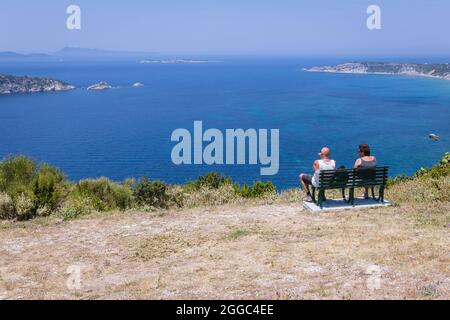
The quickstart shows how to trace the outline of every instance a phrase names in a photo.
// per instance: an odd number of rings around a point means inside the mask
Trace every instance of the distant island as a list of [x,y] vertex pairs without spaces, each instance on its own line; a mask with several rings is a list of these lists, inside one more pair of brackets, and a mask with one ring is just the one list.
[[199,60],[183,59],[171,59],[155,60],[151,60],[145,59],[140,61],[141,64],[200,64],[204,63],[221,62],[219,61]]
[[70,90],[75,88],[74,86],[62,81],[45,78],[41,78],[24,76],[0,75],[0,95],[12,94],[21,93],[35,93],[40,92],[59,91],[63,91]]
[[57,51],[42,53],[22,53],[10,51],[0,51],[0,62],[20,62],[24,61],[31,62],[40,62],[45,61],[62,63],[68,61],[117,61],[132,60],[142,64],[200,64],[224,62],[219,60],[211,60],[196,58],[198,59],[183,57],[165,56],[160,53],[152,52],[140,52],[124,51],[108,50],[93,48],[71,47],[65,47]]
[[442,64],[435,64],[399,63],[375,62],[348,62],[350,63],[345,63],[334,66],[324,66],[320,67],[304,68],[303,71],[314,72],[345,73],[350,74],[378,74],[401,75],[416,76],[429,77],[450,80],[450,66],[448,63]]
[[63,61],[80,60],[106,60],[139,59],[144,59],[156,54],[155,53],[145,52],[134,52],[122,51],[106,50],[91,48],[69,47],[65,47],[60,50],[54,52],[38,53],[21,53],[10,51],[0,51],[0,61],[14,62],[19,61],[55,61],[59,62]]

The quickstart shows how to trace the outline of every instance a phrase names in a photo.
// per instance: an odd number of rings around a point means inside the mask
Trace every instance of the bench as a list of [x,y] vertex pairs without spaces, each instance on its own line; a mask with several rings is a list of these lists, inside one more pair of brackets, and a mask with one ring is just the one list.
[[[319,186],[317,187],[312,186],[312,194],[313,202],[320,206],[321,210],[323,207],[323,203],[325,200],[325,191],[332,189],[341,189],[343,200],[352,205],[354,205],[354,190],[358,187],[366,187],[371,189],[371,194],[373,199],[378,202],[384,202],[384,191],[388,176],[388,171],[389,167],[385,166],[379,166],[372,168],[367,168],[349,169],[341,168],[334,170],[321,170],[319,176]],[[375,187],[379,186],[379,193],[377,198],[375,195]],[[347,199],[344,191],[349,188],[349,194]],[[317,188],[318,194],[317,202],[315,196]]]

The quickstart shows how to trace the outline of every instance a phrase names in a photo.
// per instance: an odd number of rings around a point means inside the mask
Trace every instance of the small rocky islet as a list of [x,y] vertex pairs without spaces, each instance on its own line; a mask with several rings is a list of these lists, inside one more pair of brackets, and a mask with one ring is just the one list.
[[111,89],[112,87],[111,85],[106,82],[101,82],[94,84],[88,87],[87,90],[92,91],[97,91]]

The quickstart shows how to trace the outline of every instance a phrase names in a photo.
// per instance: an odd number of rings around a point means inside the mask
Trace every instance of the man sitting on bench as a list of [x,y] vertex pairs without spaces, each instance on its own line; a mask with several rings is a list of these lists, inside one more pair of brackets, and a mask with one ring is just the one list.
[[311,202],[313,201],[310,190],[309,186],[312,185],[318,188],[319,184],[319,175],[321,170],[335,170],[336,165],[335,161],[330,159],[330,150],[328,147],[324,147],[319,154],[321,159],[317,160],[313,163],[313,167],[314,175],[312,176],[309,174],[302,173],[299,177],[300,178],[300,182],[307,196],[306,199],[307,202]]

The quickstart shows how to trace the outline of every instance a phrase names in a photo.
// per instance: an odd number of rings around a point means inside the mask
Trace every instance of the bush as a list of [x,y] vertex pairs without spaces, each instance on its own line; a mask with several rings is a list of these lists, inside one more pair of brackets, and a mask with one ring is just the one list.
[[232,180],[228,177],[221,175],[220,174],[215,172],[210,172],[212,173],[208,173],[205,175],[201,176],[196,180],[187,184],[185,188],[189,191],[194,190],[199,190],[202,188],[217,189],[224,185],[228,184],[232,184]]
[[168,206],[168,202],[169,198],[167,194],[167,185],[158,180],[154,181],[150,181],[148,178],[144,177],[139,182],[134,185],[133,190],[133,195],[135,200],[138,205],[147,205],[155,207],[165,208]]
[[387,195],[391,201],[399,203],[435,203],[439,201],[449,201],[450,197],[450,153],[446,153],[439,163],[430,168],[422,168],[417,171],[413,177],[399,176],[394,179],[390,179],[388,184]]
[[415,173],[414,177],[421,177],[428,176],[433,178],[437,178],[450,175],[450,153],[446,152],[440,161],[439,163],[430,168],[421,168]]
[[86,199],[90,202],[95,210],[100,211],[105,211],[117,209],[125,210],[131,206],[132,202],[132,194],[130,190],[123,186],[112,182],[108,179],[103,177],[95,180],[90,179],[82,180],[76,184],[74,189],[70,197]]
[[13,201],[9,195],[5,193],[0,193],[0,219],[13,219],[15,216],[15,210]]
[[33,195],[24,193],[20,193],[15,199],[13,199],[15,210],[15,217],[19,220],[27,220],[32,218],[35,216],[34,203],[34,199]]
[[170,186],[168,187],[166,192],[168,199],[168,207],[176,207],[181,208],[185,206],[186,198],[186,194],[183,187],[175,185],[176,186]]
[[0,162],[0,192],[6,193],[13,200],[15,214],[13,218],[26,219],[31,218],[38,214],[49,214],[58,208],[67,192],[63,192],[66,188],[65,176],[61,171],[56,168],[46,164],[38,166],[33,160],[23,156],[17,156],[15,157],[9,157]]
[[46,164],[42,164],[39,168],[32,182],[32,189],[35,199],[35,209],[37,210],[41,209],[42,214],[50,214],[59,207],[63,199],[67,194],[67,187],[64,174],[58,169]]
[[0,162],[0,192],[4,192],[9,194],[13,199],[17,197],[22,193],[26,192],[30,190],[30,185],[33,179],[36,172],[36,163],[32,160],[24,156],[17,156],[15,157],[8,157]]
[[252,190],[252,197],[256,197],[256,198],[265,196],[270,194],[274,194],[276,191],[276,189],[272,182],[268,181],[269,182],[263,183],[262,181],[258,181],[253,185]]
[[268,195],[276,193],[276,189],[272,182],[269,181],[265,183],[261,181],[257,181],[251,187],[246,184],[245,183],[241,189],[237,184],[235,188],[236,193],[245,198],[261,198]]
[[72,198],[67,202],[65,203],[63,207],[60,211],[60,214],[64,220],[69,220],[77,218],[84,215],[90,214],[93,209],[94,209],[91,202],[87,199],[81,198]]
[[131,190],[136,183],[136,180],[133,178],[128,178],[123,181],[122,186],[126,188]]
[[386,185],[387,187],[391,187],[399,183],[404,183],[415,180],[418,178],[428,178],[437,179],[448,176],[450,175],[450,153],[446,152],[438,164],[435,165],[430,168],[421,168],[412,176],[400,175],[393,178],[388,178]]

